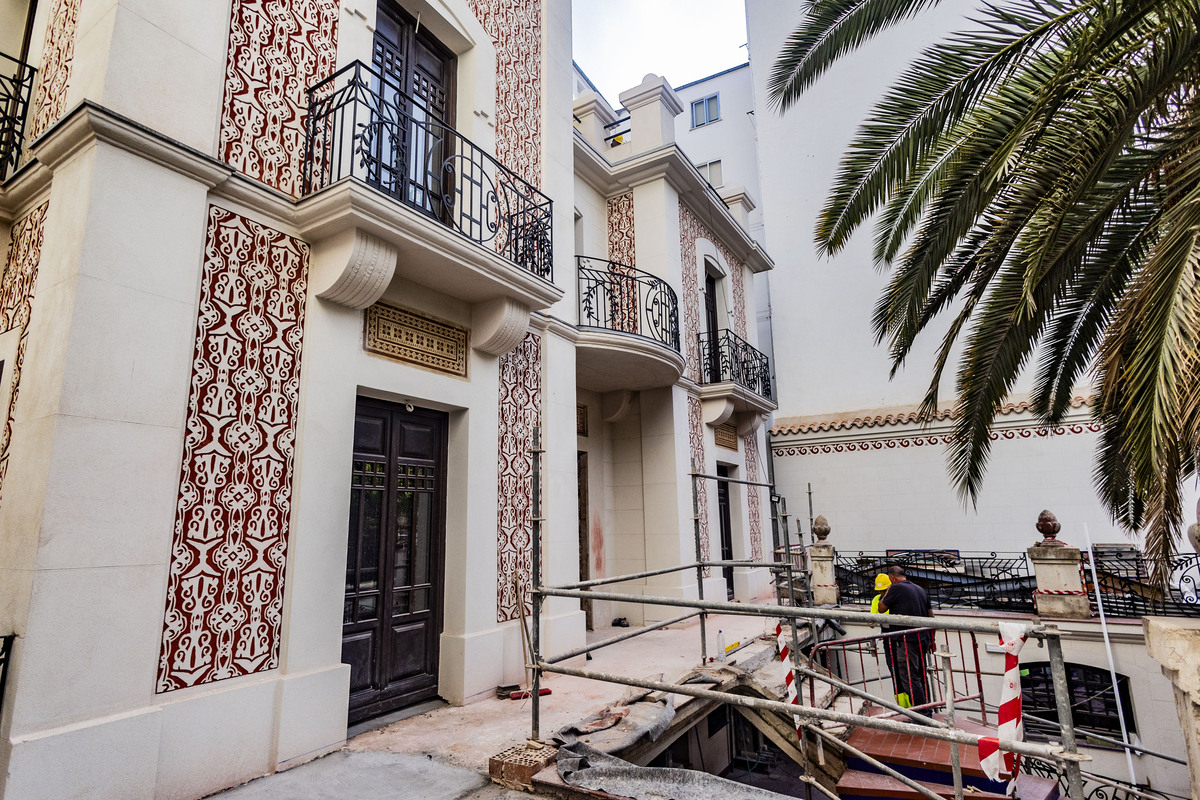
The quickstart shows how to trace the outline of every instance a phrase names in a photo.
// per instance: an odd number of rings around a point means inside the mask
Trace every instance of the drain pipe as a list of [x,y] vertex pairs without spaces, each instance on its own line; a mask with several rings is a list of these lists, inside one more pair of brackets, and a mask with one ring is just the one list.
[[1100,593],[1100,588],[1095,565],[1095,556],[1088,526],[1086,521],[1083,526],[1089,559],[1089,563],[1100,621],[1108,658],[1110,677],[1112,683],[1126,760],[1131,784],[1137,785],[1136,775],[1131,753],[1132,745],[1130,741],[1123,711],[1123,705],[1115,667],[1115,663],[1106,616]]

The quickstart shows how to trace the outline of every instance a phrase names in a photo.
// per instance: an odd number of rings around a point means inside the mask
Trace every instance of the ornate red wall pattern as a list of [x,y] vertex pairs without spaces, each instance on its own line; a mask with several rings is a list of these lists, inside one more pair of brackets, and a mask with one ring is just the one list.
[[607,203],[608,258],[612,261],[631,266],[636,267],[635,240],[635,227],[633,194],[629,192],[609,199]]
[[[759,486],[747,486],[750,543],[752,560],[761,562],[763,558],[761,508]],[[757,433],[752,433],[744,437],[744,444],[746,479],[750,481],[759,481],[757,447],[758,449]]]
[[26,134],[28,140],[32,141],[51,127],[61,116],[65,108],[68,85],[70,81],[79,8],[81,0],[57,0],[54,5],[45,35],[42,63],[39,71],[38,84],[30,112],[29,128]]
[[[688,395],[688,426],[690,454],[697,471],[703,472],[706,466],[701,402],[699,397]],[[708,560],[710,555],[710,547],[707,490],[707,480],[696,481],[699,507],[701,512],[699,517],[700,527],[701,551],[704,560]],[[707,567],[704,572],[707,577],[712,571]]]
[[277,666],[288,535],[309,249],[299,240],[213,205],[209,209],[195,347],[157,685],[158,693],[267,670]]
[[232,0],[224,94],[218,151],[219,157],[239,171],[293,197],[299,197],[302,187],[308,88],[331,76],[335,67],[339,4],[337,0]]
[[684,334],[686,341],[686,356],[688,376],[695,380],[699,378],[699,358],[697,336],[701,331],[701,300],[703,276],[697,266],[696,242],[700,237],[712,242],[729,270],[733,304],[730,323],[733,330],[737,335],[746,338],[747,334],[743,265],[733,259],[729,251],[682,202],[679,207],[680,211],[680,237],[684,306]]
[[33,294],[41,253],[48,202],[45,202],[13,225],[7,259],[0,281],[0,333],[7,333],[17,329],[21,331],[14,362],[11,366],[11,388],[9,404],[0,443],[0,498],[8,465],[9,451],[20,379],[27,343],[27,330],[31,315]]
[[[514,581],[519,578],[523,587],[528,587],[532,576],[531,543],[531,490],[532,458],[530,452],[533,429],[541,424],[541,340],[536,334],[528,333],[520,345],[500,358],[499,391],[498,449],[497,576],[497,622],[515,620],[519,615]],[[532,611],[526,599],[526,611]]]
[[469,0],[471,8],[484,30],[492,37],[496,52],[496,157],[504,165],[536,187],[541,188],[541,115],[542,111],[541,0]]
[[696,265],[696,241],[702,234],[703,229],[698,219],[681,202],[679,206],[680,214],[681,259],[684,307],[683,320],[683,333],[688,377],[695,381],[699,379],[699,357],[697,337],[700,331],[701,307],[701,290]]
[[[608,246],[611,273],[615,276],[632,276],[633,270],[626,267],[635,267],[634,210],[632,193],[627,193],[607,200]],[[613,293],[619,312],[612,321],[614,329],[634,333],[638,333],[638,286],[632,281],[614,277]]]

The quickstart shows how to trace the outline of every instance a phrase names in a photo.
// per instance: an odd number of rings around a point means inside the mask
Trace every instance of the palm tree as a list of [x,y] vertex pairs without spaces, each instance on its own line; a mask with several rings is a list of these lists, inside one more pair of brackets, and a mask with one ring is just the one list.
[[[923,330],[942,312],[952,315],[921,410],[926,417],[938,406],[938,385],[956,341],[963,339],[955,384],[954,437],[949,449],[949,471],[963,499],[976,500],[985,476],[993,418],[1023,368],[1036,369],[1032,405],[1044,425],[1058,424],[1067,412],[1076,384],[1093,383],[1093,415],[1102,427],[1094,474],[1099,495],[1116,521],[1132,532],[1144,528],[1153,578],[1164,585],[1183,522],[1182,481],[1196,473],[1200,431],[1200,49],[1200,0],[1010,0],[980,7],[968,27],[925,50],[878,103],[846,153],[816,227],[817,245],[823,254],[835,254],[860,225],[874,217],[874,259],[892,272],[873,314],[874,333],[890,347],[894,376]],[[769,95],[783,112],[831,65],[888,27],[913,16],[940,0],[807,0],[808,15],[786,42],[770,74]]]

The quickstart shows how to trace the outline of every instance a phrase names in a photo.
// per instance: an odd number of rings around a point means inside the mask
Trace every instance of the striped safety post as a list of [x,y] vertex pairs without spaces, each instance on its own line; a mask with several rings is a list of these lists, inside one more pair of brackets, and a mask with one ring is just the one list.
[[1020,672],[1018,655],[1026,640],[1027,627],[1020,623],[1000,622],[999,626],[1000,646],[1005,654],[1005,667],[1001,690],[998,718],[998,738],[984,737],[979,740],[980,767],[992,781],[1001,781],[1001,761],[1005,770],[1013,779],[1008,788],[1010,792],[1014,787],[1020,756],[1009,752],[1000,753],[997,738],[1020,741],[1023,736]]
[[[783,663],[788,663],[790,651],[785,634],[785,629],[780,621],[776,629],[776,638],[780,659]],[[794,670],[789,668],[785,676],[787,703],[799,705],[798,691],[795,680]],[[793,716],[798,736],[802,737],[801,717]],[[790,636],[790,628],[787,628],[787,635]]]

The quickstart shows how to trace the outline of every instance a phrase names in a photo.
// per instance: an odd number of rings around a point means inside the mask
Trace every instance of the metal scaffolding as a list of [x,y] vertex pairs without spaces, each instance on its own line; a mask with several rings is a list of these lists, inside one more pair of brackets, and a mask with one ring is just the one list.
[[[795,559],[790,540],[785,499],[781,498],[773,513],[782,534],[782,560],[763,562],[748,560],[705,560],[701,545],[700,481],[711,481],[767,487],[775,499],[774,484],[706,474],[693,463],[691,474],[696,561],[676,566],[555,586],[542,585],[541,444],[540,429],[534,428],[532,449],[532,570],[531,693],[531,740],[540,740],[540,686],[542,673],[559,674],[709,700],[797,718],[798,725],[821,739],[833,739],[815,723],[824,721],[934,739],[977,748],[982,737],[954,726],[954,693],[948,653],[934,653],[941,660],[947,721],[931,719],[800,664],[798,625],[805,620],[811,627],[815,646],[817,619],[998,635],[998,623],[934,617],[918,617],[813,607],[809,581],[801,593],[796,593]],[[791,668],[795,676],[829,683],[834,689],[869,698],[871,702],[909,718],[906,722],[723,692],[686,685],[561,666],[560,662],[699,616],[700,666],[707,664],[707,616],[713,612],[788,620],[791,633]],[[544,656],[541,644],[541,606],[547,597],[603,600],[689,609],[682,615],[563,653]],[[998,739],[999,750],[1050,761],[1062,766],[1067,776],[1069,797],[1084,799],[1081,764],[1091,758],[1078,752],[1061,643],[1062,632],[1050,623],[1028,629],[1027,635],[1047,646],[1061,733],[1061,745]],[[753,605],[704,599],[704,570],[715,567],[766,568],[775,572],[776,605]],[[697,599],[595,591],[596,587],[690,570],[696,570]],[[932,791],[838,740],[837,745],[875,764],[930,800],[943,800]],[[955,746],[952,767],[956,800],[963,798],[963,783]],[[796,533],[802,538],[799,520]]]

